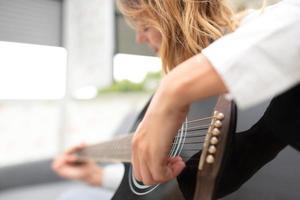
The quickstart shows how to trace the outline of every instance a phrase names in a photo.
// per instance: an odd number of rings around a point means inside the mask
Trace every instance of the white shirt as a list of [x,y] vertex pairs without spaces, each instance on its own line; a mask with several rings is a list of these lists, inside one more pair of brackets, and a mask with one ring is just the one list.
[[202,52],[210,61],[222,78],[230,91],[230,95],[234,98],[240,108],[247,108],[273,96],[283,92],[300,82],[300,0],[283,0],[281,2],[269,7],[249,20],[234,32],[221,38],[202,51]]
[[116,190],[120,184],[124,175],[124,170],[125,172],[124,166],[121,162],[120,164],[114,164],[108,165],[103,168],[102,185],[105,188],[113,190]]

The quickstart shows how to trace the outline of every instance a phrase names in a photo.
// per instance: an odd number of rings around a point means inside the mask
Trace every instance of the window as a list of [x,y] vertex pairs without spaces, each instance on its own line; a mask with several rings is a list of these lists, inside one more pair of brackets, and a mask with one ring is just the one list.
[[60,130],[61,102],[65,98],[66,72],[66,63],[67,55],[65,49],[58,47],[9,42],[0,42],[0,53],[2,58],[0,60],[0,131],[1,135],[0,152],[12,152],[0,155],[1,164],[10,164],[52,156],[56,153],[59,145],[59,141],[58,134]]
[[57,47],[27,44],[8,42],[0,42],[0,54],[2,58],[0,60],[0,99],[20,99],[24,100],[43,99],[51,100],[64,98],[65,93],[66,73],[66,57],[67,59],[65,48]]

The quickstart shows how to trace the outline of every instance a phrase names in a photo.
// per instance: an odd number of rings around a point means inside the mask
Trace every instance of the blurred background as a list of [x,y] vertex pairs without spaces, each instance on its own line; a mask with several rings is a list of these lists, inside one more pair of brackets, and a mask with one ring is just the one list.
[[36,160],[53,156],[68,147],[83,141],[88,143],[108,139],[117,131],[119,125],[127,114],[139,110],[158,83],[160,76],[160,62],[146,46],[135,45],[135,34],[127,25],[115,7],[114,1],[104,0],[0,0],[0,52],[1,56],[0,67],[0,166],[4,166]]
[[[29,177],[22,179],[28,169],[29,174],[37,178],[37,183],[46,182],[52,174],[46,173],[45,179],[34,169],[42,161],[41,169],[48,168],[53,157],[67,148],[80,142],[91,143],[109,139],[118,134],[128,129],[138,112],[149,98],[159,83],[161,76],[161,62],[146,45],[135,45],[135,35],[118,11],[113,0],[0,0],[0,153],[0,190],[23,186],[34,182]],[[294,168],[298,166],[291,164],[287,167],[281,163],[290,163],[295,152],[291,149],[282,154],[277,166],[269,168],[242,189],[248,194],[244,196],[234,195],[227,199],[257,199],[258,192],[253,193],[251,189],[253,185],[264,184],[264,192],[258,194],[269,196],[261,199],[285,199],[286,191],[269,187],[267,179],[272,178],[279,172],[292,172],[285,179],[279,178],[272,179],[284,184],[288,183],[296,191],[300,183],[296,184],[293,178]],[[234,7],[237,11],[252,8],[260,8],[263,0],[231,0]],[[281,192],[283,196],[270,195],[274,190]],[[24,199],[24,192],[21,198],[9,198],[5,197],[1,199]],[[295,192],[293,198],[289,199],[300,199],[299,195]],[[269,5],[279,0],[268,0]],[[14,179],[9,184],[7,179]],[[47,199],[38,197],[30,199]],[[41,193],[39,187],[37,194]],[[25,179],[30,180],[25,183]],[[33,165],[29,163],[38,163]]]

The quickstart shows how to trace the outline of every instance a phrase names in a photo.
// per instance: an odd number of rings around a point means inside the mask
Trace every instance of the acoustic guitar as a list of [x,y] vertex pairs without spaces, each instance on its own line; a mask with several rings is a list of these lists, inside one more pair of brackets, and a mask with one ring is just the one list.
[[[187,117],[174,140],[170,152],[170,156],[176,156],[180,155],[186,163],[186,167],[176,180],[172,180],[167,183],[148,186],[136,180],[133,175],[131,164],[131,140],[133,135],[129,134],[112,140],[91,145],[77,153],[80,158],[89,158],[101,163],[116,162],[123,162],[125,166],[125,171],[123,179],[118,189],[112,199],[119,200],[156,200],[163,199],[174,200],[178,199],[195,200],[212,200],[216,198],[215,191],[216,193],[219,178],[226,160],[230,155],[231,145],[235,131],[236,123],[236,107],[233,102],[227,100],[223,96],[216,98],[212,98],[195,103],[191,106]],[[132,130],[133,132],[147,109],[147,105],[141,113]]]

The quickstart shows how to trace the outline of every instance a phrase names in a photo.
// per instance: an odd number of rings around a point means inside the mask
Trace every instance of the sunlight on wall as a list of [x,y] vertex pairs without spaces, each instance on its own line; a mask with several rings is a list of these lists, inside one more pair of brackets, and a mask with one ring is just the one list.
[[116,54],[113,61],[114,63],[114,69],[113,73],[115,81],[125,80],[125,79],[129,80],[133,82],[141,82],[145,77],[148,72],[156,72],[161,70],[161,62],[159,58],[155,57],[148,56],[144,56],[125,54]]
[[47,46],[6,42],[0,41],[0,53],[1,57],[0,62],[0,99],[59,99],[63,98],[65,94],[66,76],[66,62],[67,54],[64,48],[58,47]]

